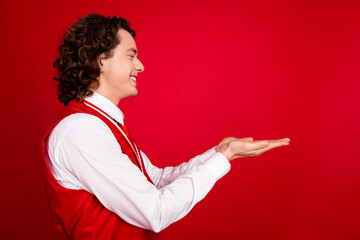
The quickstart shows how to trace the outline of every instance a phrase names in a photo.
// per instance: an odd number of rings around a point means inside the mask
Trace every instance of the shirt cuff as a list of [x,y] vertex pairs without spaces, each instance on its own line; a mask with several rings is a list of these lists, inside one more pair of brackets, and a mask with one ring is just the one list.
[[216,153],[215,148],[216,147],[213,147],[211,148],[207,151],[198,156],[197,156],[201,163],[202,164],[204,164],[210,157]]
[[227,159],[222,153],[218,152],[215,151],[215,147],[203,154],[209,157],[208,158],[203,164],[204,165],[209,169],[212,175],[216,180],[216,181],[223,177],[224,175],[230,171],[231,165],[229,161]]

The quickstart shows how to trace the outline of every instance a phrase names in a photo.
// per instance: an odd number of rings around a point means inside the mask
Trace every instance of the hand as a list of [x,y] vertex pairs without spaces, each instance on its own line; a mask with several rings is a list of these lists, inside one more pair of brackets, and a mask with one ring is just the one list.
[[261,140],[253,141],[253,138],[249,137],[240,139],[232,137],[228,137],[223,139],[216,147],[215,150],[221,153],[230,161],[237,158],[252,157],[258,156],[263,153],[269,150],[279,147],[289,145],[290,139],[286,138],[275,140]]

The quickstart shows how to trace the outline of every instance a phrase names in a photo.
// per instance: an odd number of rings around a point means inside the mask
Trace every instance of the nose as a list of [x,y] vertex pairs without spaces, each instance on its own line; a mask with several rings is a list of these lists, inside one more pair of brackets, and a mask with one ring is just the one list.
[[135,65],[135,70],[139,72],[143,72],[144,71],[144,67],[140,60],[138,58],[137,61]]

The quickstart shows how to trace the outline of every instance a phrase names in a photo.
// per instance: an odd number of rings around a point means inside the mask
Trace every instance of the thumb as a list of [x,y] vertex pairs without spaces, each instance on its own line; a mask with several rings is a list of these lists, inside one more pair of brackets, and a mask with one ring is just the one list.
[[248,142],[252,142],[253,140],[253,138],[251,137],[245,137],[247,138],[243,138],[242,140]]

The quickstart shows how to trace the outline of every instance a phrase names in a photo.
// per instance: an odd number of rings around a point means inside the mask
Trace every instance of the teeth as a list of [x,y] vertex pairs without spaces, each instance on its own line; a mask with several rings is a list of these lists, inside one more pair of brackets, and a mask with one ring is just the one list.
[[131,80],[132,80],[136,81],[136,77],[132,76],[131,75]]

